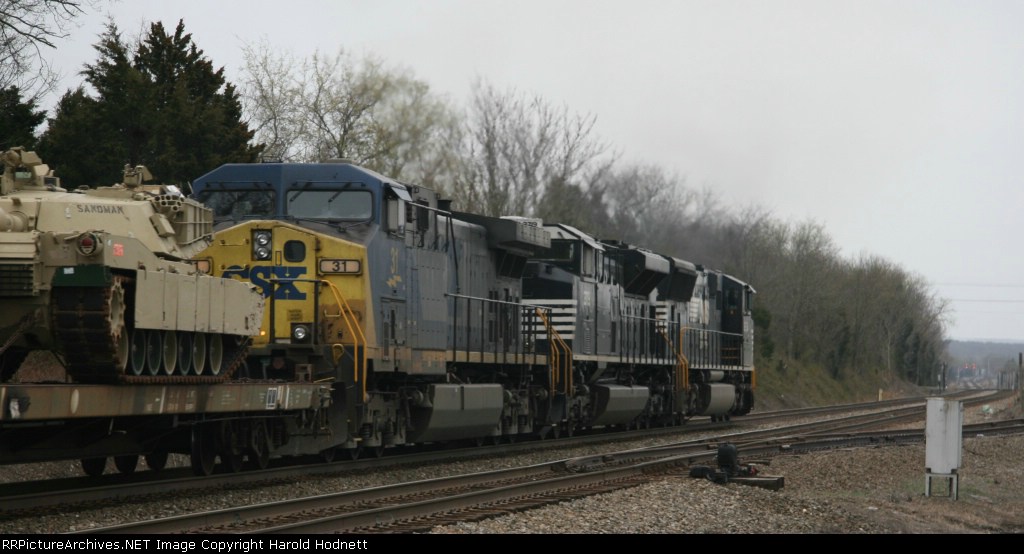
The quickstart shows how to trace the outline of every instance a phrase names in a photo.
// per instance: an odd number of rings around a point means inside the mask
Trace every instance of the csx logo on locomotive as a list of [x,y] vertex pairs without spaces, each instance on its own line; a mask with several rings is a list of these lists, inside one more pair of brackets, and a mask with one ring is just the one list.
[[[293,280],[300,278],[307,273],[307,268],[302,266],[254,266],[250,268],[244,268],[237,266],[231,266],[224,271],[223,278],[230,278],[237,277],[243,280],[248,280],[261,289],[264,298],[269,298],[274,289],[274,300],[306,300],[307,295],[299,290]],[[272,285],[271,280],[277,280]]]

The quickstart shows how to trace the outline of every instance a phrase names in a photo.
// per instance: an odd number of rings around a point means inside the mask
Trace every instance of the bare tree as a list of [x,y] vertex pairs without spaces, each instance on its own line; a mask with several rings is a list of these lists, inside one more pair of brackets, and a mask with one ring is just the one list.
[[608,147],[593,137],[594,116],[571,114],[567,107],[557,108],[538,96],[526,96],[514,90],[502,92],[479,80],[474,86],[462,151],[461,172],[453,182],[452,193],[462,209],[476,210],[489,215],[535,215],[539,209],[539,203],[550,186],[576,186],[582,191],[589,173],[600,172],[593,166]]
[[301,110],[302,86],[293,71],[296,63],[290,54],[278,52],[263,38],[258,44],[243,47],[245,67],[241,93],[244,117],[249,126],[254,132],[256,141],[265,145],[264,157],[293,160],[302,148],[300,142],[305,133],[303,116]]
[[99,0],[0,0],[0,88],[17,87],[25,94],[29,101],[36,101],[55,87],[59,75],[52,69],[44,54],[43,48],[56,48],[57,41],[68,36],[68,29],[76,18],[84,13],[86,6],[95,6]]
[[331,56],[318,53],[298,63],[290,54],[277,51],[264,40],[243,48],[246,62],[243,90],[244,109],[249,124],[256,132],[256,140],[266,145],[266,155],[290,161],[321,161],[334,158],[344,158],[390,176],[436,188],[455,171],[454,146],[460,142],[460,120],[446,100],[433,94],[427,84],[413,77],[409,71],[389,67],[370,55],[357,60],[341,49]]

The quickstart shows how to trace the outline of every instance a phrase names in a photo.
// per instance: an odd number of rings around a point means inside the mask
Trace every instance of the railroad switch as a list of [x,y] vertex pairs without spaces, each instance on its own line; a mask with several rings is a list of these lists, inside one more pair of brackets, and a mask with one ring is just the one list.
[[719,484],[724,484],[730,482],[755,486],[772,490],[780,490],[784,484],[784,476],[760,476],[757,466],[751,463],[745,464],[739,463],[738,449],[732,443],[726,443],[719,446],[716,460],[718,465],[717,469],[709,466],[693,466],[690,470],[690,476],[696,478],[704,478]]

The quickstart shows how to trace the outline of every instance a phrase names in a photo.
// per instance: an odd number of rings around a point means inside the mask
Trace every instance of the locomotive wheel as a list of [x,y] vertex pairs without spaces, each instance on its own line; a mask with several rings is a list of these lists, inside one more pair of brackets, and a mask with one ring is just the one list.
[[144,330],[140,329],[136,329],[131,332],[131,337],[129,349],[130,351],[129,359],[130,361],[129,366],[133,374],[138,376],[143,374],[145,370],[146,356],[146,334]]
[[354,461],[359,459],[363,451],[364,447],[361,444],[353,448],[348,449],[348,454],[349,452],[350,459]]
[[86,475],[93,477],[98,477],[102,475],[105,469],[107,460],[104,456],[100,458],[87,458],[81,459],[81,466]]
[[159,471],[165,468],[168,460],[168,451],[161,449],[157,449],[145,455],[145,460],[148,467],[152,470]]
[[176,370],[178,357],[177,340],[176,331],[165,331],[161,333],[162,335],[162,365],[163,373],[167,375],[173,374]]
[[163,359],[163,352],[161,335],[161,331],[151,330],[145,330],[146,367],[148,374],[153,376],[157,375],[160,371]]
[[380,446],[373,447],[372,452],[375,458],[380,458],[384,455],[385,449],[386,448],[382,445],[378,445]]
[[190,453],[192,472],[198,476],[207,476],[213,473],[216,459],[216,446],[214,443],[214,435],[208,432],[204,426],[197,425],[192,428],[191,453]]
[[223,344],[220,334],[210,334],[207,343],[207,355],[209,374],[216,376],[220,374],[222,368],[223,356]]
[[193,362],[192,347],[192,334],[187,332],[178,332],[176,338],[177,362],[178,364],[176,373],[180,375],[188,375],[192,369]]
[[334,461],[336,455],[337,449],[333,447],[320,451],[320,457],[322,461],[326,463],[330,463]]
[[138,455],[125,455],[121,456],[114,456],[114,462],[115,466],[120,473],[125,474],[133,474],[137,467],[139,459]]
[[206,343],[206,334],[197,332],[192,337],[192,370],[193,374],[198,375],[204,374],[206,367],[207,350]]

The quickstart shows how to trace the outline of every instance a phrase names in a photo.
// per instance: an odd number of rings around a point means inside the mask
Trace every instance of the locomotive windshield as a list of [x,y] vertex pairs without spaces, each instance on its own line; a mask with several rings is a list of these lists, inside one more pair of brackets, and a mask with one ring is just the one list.
[[272,217],[275,212],[275,201],[276,193],[272,190],[217,190],[212,188],[204,191],[198,195],[198,200],[214,211],[214,217],[218,219],[233,218]]
[[296,190],[288,193],[286,211],[289,216],[305,219],[327,219],[366,220],[372,217],[372,197],[370,191],[360,190],[315,190]]

